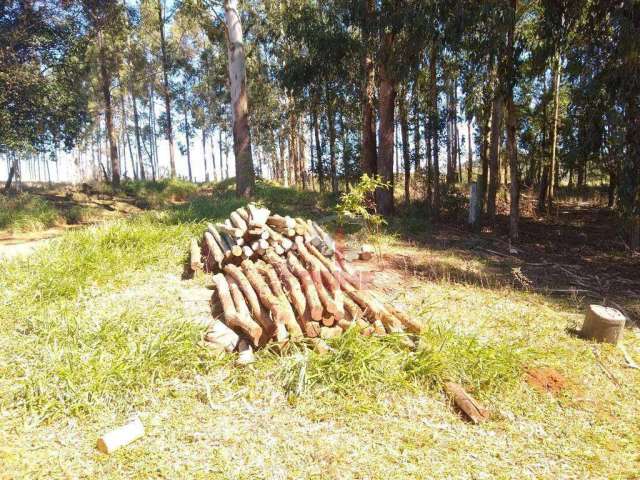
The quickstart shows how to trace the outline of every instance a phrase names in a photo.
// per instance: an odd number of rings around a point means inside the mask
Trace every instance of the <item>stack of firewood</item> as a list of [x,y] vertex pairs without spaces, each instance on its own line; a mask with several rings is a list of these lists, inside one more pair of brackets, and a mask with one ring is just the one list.
[[363,287],[360,277],[336,247],[332,238],[315,222],[286,216],[272,215],[268,209],[249,204],[232,212],[225,222],[207,226],[200,245],[195,238],[191,242],[191,269],[212,272],[215,291],[212,297],[213,313],[220,311],[223,322],[216,321],[204,339],[229,351],[240,350],[240,361],[251,361],[253,348],[259,347],[274,339],[280,342],[311,338],[319,349],[327,348],[322,339],[334,338],[356,324],[364,335],[407,331],[415,333],[420,332],[420,324],[390,305],[381,301],[375,293]]

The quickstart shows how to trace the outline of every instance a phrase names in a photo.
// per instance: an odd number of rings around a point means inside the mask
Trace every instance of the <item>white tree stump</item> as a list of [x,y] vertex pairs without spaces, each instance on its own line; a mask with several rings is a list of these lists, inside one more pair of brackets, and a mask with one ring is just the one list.
[[622,338],[626,318],[618,309],[593,304],[588,307],[580,334],[585,338],[616,345]]
[[119,428],[109,432],[100,437],[97,442],[97,449],[105,454],[109,454],[121,447],[127,445],[145,435],[144,429],[143,425],[138,417],[137,417],[125,425]]

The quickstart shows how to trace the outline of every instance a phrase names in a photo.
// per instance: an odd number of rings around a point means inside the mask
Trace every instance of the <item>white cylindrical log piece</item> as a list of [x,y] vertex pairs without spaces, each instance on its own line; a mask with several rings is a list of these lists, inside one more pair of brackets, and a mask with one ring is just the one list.
[[619,310],[609,307],[593,304],[588,306],[581,332],[582,337],[602,342],[610,343],[616,345],[622,338],[626,318]]
[[205,341],[221,348],[228,352],[234,351],[238,344],[239,340],[239,336],[230,328],[222,322],[216,319],[205,336]]
[[109,432],[100,437],[97,442],[97,449],[104,453],[109,454],[121,447],[127,445],[144,436],[144,426],[138,417],[137,417],[125,425],[119,428]]

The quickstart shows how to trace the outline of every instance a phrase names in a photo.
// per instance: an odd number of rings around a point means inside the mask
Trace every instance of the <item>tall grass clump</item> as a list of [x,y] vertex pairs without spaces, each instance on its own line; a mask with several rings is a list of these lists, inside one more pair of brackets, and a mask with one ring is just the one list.
[[26,232],[43,230],[64,222],[59,213],[49,201],[40,197],[26,193],[23,193],[16,196],[8,196],[0,195],[0,229],[5,229],[13,231]]

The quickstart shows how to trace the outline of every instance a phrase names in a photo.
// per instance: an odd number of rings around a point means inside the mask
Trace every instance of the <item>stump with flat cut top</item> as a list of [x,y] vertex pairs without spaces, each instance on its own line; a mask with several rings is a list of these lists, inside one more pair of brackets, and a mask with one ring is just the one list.
[[619,310],[609,307],[593,304],[588,307],[582,329],[580,333],[583,338],[609,343],[616,345],[621,340],[626,318]]

